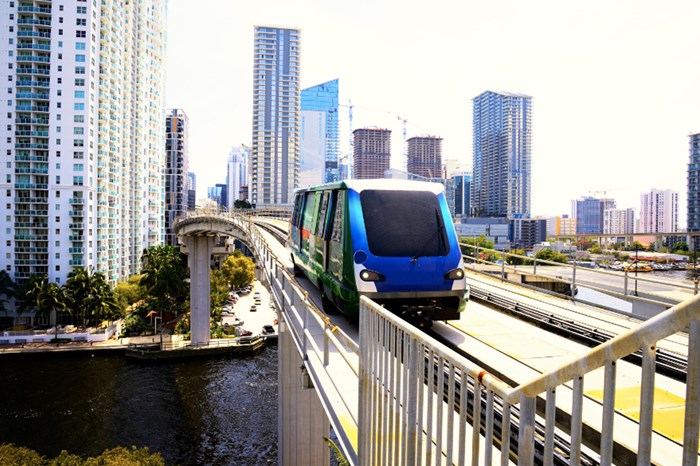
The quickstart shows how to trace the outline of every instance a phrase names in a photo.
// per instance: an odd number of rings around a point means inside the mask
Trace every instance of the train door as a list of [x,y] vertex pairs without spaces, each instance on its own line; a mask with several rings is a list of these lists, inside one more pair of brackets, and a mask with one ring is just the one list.
[[328,216],[329,220],[326,235],[327,244],[326,265],[326,269],[327,273],[340,283],[342,283],[343,259],[343,251],[344,233],[343,229],[344,221],[345,201],[345,191],[335,190],[332,195],[333,203]]
[[290,218],[289,235],[289,243],[295,251],[299,251],[301,244],[300,242],[301,238],[301,222],[304,197],[302,193],[296,193],[294,201],[294,207],[291,219]]
[[299,248],[300,254],[306,263],[309,261],[312,247],[312,232],[314,215],[316,206],[314,192],[306,192],[304,195],[303,206],[301,215],[300,238]]
[[330,191],[324,191],[319,194],[319,209],[316,221],[316,227],[314,237],[315,244],[314,253],[314,261],[320,272],[325,272],[326,254],[326,249],[325,232],[327,228],[327,216],[330,200]]

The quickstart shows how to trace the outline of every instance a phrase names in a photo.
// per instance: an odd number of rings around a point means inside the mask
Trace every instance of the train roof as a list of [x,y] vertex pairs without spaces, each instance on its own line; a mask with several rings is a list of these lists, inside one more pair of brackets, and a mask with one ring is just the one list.
[[294,192],[300,192],[333,189],[350,189],[358,192],[369,189],[376,190],[395,190],[418,191],[428,191],[439,194],[444,192],[444,186],[440,183],[423,181],[381,178],[383,179],[352,179],[301,188]]

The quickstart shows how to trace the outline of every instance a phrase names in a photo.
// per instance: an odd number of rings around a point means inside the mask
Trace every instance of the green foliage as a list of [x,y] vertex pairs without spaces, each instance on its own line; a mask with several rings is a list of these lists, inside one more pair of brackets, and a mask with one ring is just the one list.
[[[506,262],[511,265],[528,265],[532,264],[532,260],[523,257],[519,257],[507,256]],[[525,256],[526,252],[522,249],[514,249],[509,251],[509,253],[514,254],[520,256]]]
[[234,208],[237,209],[251,209],[252,205],[246,200],[237,200],[235,201],[234,202]]
[[155,302],[156,307],[168,311],[177,313],[181,312],[189,294],[189,286],[185,280],[189,278],[186,260],[186,256],[182,255],[177,247],[166,245],[149,247],[144,252],[142,259],[143,263],[141,283],[147,293]]
[[141,275],[135,275],[130,277],[128,281],[117,283],[114,289],[115,298],[117,303],[122,311],[126,311],[131,305],[138,302],[146,297],[145,291],[140,283],[141,279]]
[[137,312],[133,312],[125,318],[123,323],[122,330],[122,336],[136,335],[140,335],[149,333],[152,331],[152,327],[147,321],[144,317]]
[[212,270],[210,273],[210,307],[213,315],[215,309],[218,309],[220,315],[222,307],[228,296],[230,288],[228,280],[224,275],[223,271],[219,270]]
[[589,251],[592,254],[601,254],[603,253],[603,249],[599,246],[594,246],[590,248]]
[[493,250],[494,245],[493,241],[488,239],[485,235],[482,235],[476,238],[472,237],[460,237],[459,241],[462,254],[466,255],[470,257],[474,257],[476,252],[478,253],[479,260],[494,262],[501,259],[501,255],[494,251],[484,251],[483,249]]
[[37,466],[46,464],[43,457],[33,450],[23,447],[16,446],[13,444],[2,444],[0,447],[0,464],[7,466]]
[[181,317],[176,324],[174,329],[174,333],[177,334],[188,336],[190,335],[190,313],[188,313]]
[[132,445],[131,449],[123,447],[116,447],[105,451],[97,457],[90,457],[84,460],[80,456],[71,454],[64,450],[56,457],[52,459],[46,459],[35,451],[24,447],[20,447],[13,444],[0,444],[0,463],[4,466],[165,466],[165,462],[160,453],[150,453],[148,447],[138,448]]
[[568,258],[564,254],[558,253],[549,248],[547,248],[539,251],[535,254],[535,258],[552,262],[562,263],[564,264],[568,263]]
[[34,310],[37,316],[49,318],[54,326],[58,323],[58,312],[67,310],[70,303],[70,298],[66,293],[65,289],[54,282],[50,282],[45,274],[40,276],[33,276],[25,285],[20,293],[21,301],[19,307],[21,311]]
[[346,459],[337,444],[327,437],[323,437],[323,439],[329,447],[334,458],[338,466],[350,466],[350,462]]
[[689,251],[689,247],[687,243],[683,241],[679,242],[678,242],[673,245],[673,251],[674,253],[683,252],[687,252]]
[[4,298],[6,299],[0,299],[0,312],[7,312],[8,310],[5,305],[8,299],[16,296],[17,291],[18,287],[13,281],[8,273],[4,270],[0,270],[0,297]]
[[253,282],[255,275],[254,276],[255,267],[254,262],[249,258],[243,255],[240,250],[235,250],[233,254],[229,255],[222,265],[221,270],[230,287],[233,288],[240,288]]
[[104,274],[80,267],[74,269],[69,273],[65,288],[74,312],[80,317],[81,325],[85,327],[95,325],[105,320],[114,320],[123,316],[123,312],[117,302],[116,296],[105,278]]

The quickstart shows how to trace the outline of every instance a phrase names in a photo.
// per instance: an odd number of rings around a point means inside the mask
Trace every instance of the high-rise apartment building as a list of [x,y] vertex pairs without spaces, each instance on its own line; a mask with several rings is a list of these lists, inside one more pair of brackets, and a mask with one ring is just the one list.
[[235,200],[246,200],[248,197],[248,169],[250,149],[246,146],[239,146],[231,149],[227,165],[227,208],[231,211],[234,207]]
[[576,218],[573,218],[565,214],[560,216],[551,217],[547,219],[547,236],[557,236],[576,235]]
[[618,234],[625,235],[634,233],[635,221],[635,211],[631,207],[626,209],[604,209],[604,215],[603,234]]
[[46,274],[50,281],[62,283],[74,267],[87,267],[103,273],[112,284],[140,270],[140,258],[145,248],[163,242],[165,145],[163,118],[164,114],[165,0],[148,0],[141,2],[121,2],[110,0],[55,2],[40,0],[3,1],[0,19],[0,71],[7,90],[0,98],[0,137],[3,142],[0,166],[0,186],[5,199],[0,205],[0,217],[7,220],[0,235],[3,249],[0,265],[18,283],[26,282],[32,275]]
[[662,232],[666,233],[679,231],[678,226],[678,193],[669,189],[663,190],[652,189],[650,192],[641,194],[640,199],[640,232],[649,233],[653,233]]
[[252,204],[259,206],[281,204],[290,204],[293,190],[299,186],[300,90],[299,78],[300,66],[300,31],[296,29],[288,29],[260,26],[256,26],[254,34],[253,119],[250,196]]
[[531,147],[532,133],[531,126],[532,100],[530,96],[519,94],[487,91],[473,99],[473,171],[471,200],[472,204],[472,215],[479,217],[492,217],[525,218],[531,215]]
[[391,154],[391,130],[386,129],[362,128],[353,131],[353,177],[356,179],[375,179],[384,177],[384,172],[390,168]]
[[187,176],[188,180],[188,210],[194,210],[196,207],[196,174],[193,172],[188,172]]
[[[700,133],[689,135],[689,159],[687,175],[687,228],[689,232],[696,232],[700,231]],[[694,250],[700,249],[700,244],[690,245]]]
[[337,79],[301,90],[301,132],[300,155],[300,186],[309,186],[322,183],[337,181],[339,177],[339,138],[338,97],[339,87]]
[[188,141],[189,137],[189,120],[183,109],[171,109],[167,111],[165,127],[166,147],[165,188],[165,244],[174,246],[178,245],[178,239],[172,227],[175,218],[188,210],[188,192],[187,183],[188,179],[189,159]]
[[438,178],[442,177],[442,138],[434,136],[422,136],[420,137],[412,137],[407,140],[407,172],[427,178]]
[[572,202],[572,217],[576,219],[576,234],[599,234],[603,233],[604,227],[604,211],[607,209],[616,209],[616,202],[612,199],[600,199],[592,197],[585,197]]

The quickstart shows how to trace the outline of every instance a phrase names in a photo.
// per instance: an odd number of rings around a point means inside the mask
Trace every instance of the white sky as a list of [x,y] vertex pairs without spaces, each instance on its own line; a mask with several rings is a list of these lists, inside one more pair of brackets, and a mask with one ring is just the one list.
[[[486,90],[517,92],[533,96],[532,213],[537,216],[569,214],[571,200],[605,189],[621,208],[632,207],[639,211],[639,193],[655,188],[679,191],[681,227],[686,225],[688,134],[700,131],[700,2],[694,0],[668,2],[603,0],[583,2],[496,0],[492,1],[356,0],[169,0],[166,106],[184,109],[190,120],[190,170],[197,174],[198,197],[204,197],[208,186],[225,182],[225,165],[231,146],[251,143],[253,33],[255,25],[301,28],[301,88],[339,78],[341,104],[351,101],[355,105],[353,127],[378,126],[393,129],[393,166],[401,167],[402,127],[397,115],[408,118],[408,135],[431,134],[443,137],[443,159],[459,159],[471,168],[472,154],[472,98]],[[341,108],[341,147],[345,153],[348,139],[347,108]]]

